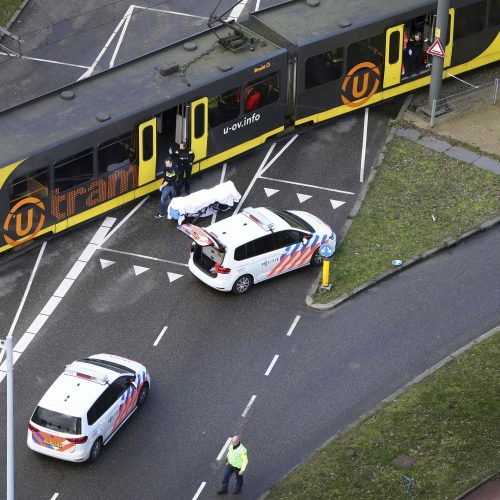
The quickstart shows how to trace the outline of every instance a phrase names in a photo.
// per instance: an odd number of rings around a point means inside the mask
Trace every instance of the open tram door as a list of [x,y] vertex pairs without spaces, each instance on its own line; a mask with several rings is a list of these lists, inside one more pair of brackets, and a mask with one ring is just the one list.
[[[136,192],[136,197],[140,196],[149,192],[147,186],[151,182],[155,180],[156,176],[157,137],[156,128],[156,117],[140,124],[138,128],[138,164],[139,168],[138,183],[139,188]],[[142,186],[146,186],[143,193],[141,189]]]
[[208,131],[208,98],[204,97],[190,103],[189,109],[189,148],[193,151],[195,159],[194,158],[193,173],[199,172],[201,163],[201,160],[205,159],[207,155]]

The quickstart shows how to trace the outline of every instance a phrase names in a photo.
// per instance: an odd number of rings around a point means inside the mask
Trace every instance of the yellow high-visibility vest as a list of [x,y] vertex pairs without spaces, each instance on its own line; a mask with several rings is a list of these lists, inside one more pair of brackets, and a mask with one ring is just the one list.
[[243,472],[246,468],[248,463],[247,449],[240,443],[236,448],[233,448],[233,445],[230,444],[227,456],[227,462],[232,466],[239,469]]

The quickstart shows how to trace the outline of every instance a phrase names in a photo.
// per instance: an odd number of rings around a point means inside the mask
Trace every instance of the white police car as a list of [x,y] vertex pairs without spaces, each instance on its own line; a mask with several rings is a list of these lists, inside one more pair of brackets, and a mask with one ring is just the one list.
[[191,224],[179,225],[178,229],[193,240],[189,262],[189,269],[198,278],[206,284],[218,290],[231,291],[236,294],[243,294],[254,284],[310,264],[319,266],[323,259],[319,252],[320,245],[328,243],[335,251],[336,237],[330,226],[311,214],[303,211],[281,210],[269,208],[253,208],[249,207],[237,214],[220,221],[203,229]]
[[37,452],[59,459],[76,462],[95,461],[103,448],[140,405],[146,401],[150,386],[150,377],[145,367],[140,363],[118,356],[106,354],[98,354],[71,363],[49,388],[38,404],[29,422],[27,440],[28,447]]

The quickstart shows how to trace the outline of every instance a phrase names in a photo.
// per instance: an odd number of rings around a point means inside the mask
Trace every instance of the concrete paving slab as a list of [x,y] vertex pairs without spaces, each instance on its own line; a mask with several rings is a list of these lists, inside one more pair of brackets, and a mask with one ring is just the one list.
[[450,149],[451,145],[447,142],[436,139],[430,136],[424,136],[416,142],[428,148],[441,153],[446,151]]
[[493,172],[498,175],[500,175],[500,162],[497,161],[488,157],[482,156],[477,160],[473,162],[473,164],[479,167]]
[[421,136],[421,132],[417,130],[413,129],[409,129],[399,128],[396,131],[396,136],[402,137],[409,140],[413,141],[417,141],[419,140]]
[[453,146],[448,150],[446,152],[447,155],[467,163],[472,163],[480,158],[481,155],[477,153],[458,146]]

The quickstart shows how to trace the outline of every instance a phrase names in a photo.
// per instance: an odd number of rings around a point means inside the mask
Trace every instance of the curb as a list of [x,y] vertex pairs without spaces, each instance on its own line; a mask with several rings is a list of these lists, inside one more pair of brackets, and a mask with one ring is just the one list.
[[[381,401],[372,408],[364,412],[354,421],[349,424],[340,431],[336,433],[329,439],[311,453],[300,463],[295,466],[278,480],[276,484],[286,478],[308,458],[322,449],[330,443],[347,432],[388,403],[394,400],[412,386],[420,382],[438,370],[451,361],[452,361],[475,345],[479,344],[485,340],[500,332],[500,324],[491,329],[444,358],[405,384],[399,389],[395,391]],[[268,489],[263,494],[259,495],[258,500],[264,500],[272,489]],[[476,488],[491,478],[489,478],[472,488]]]

